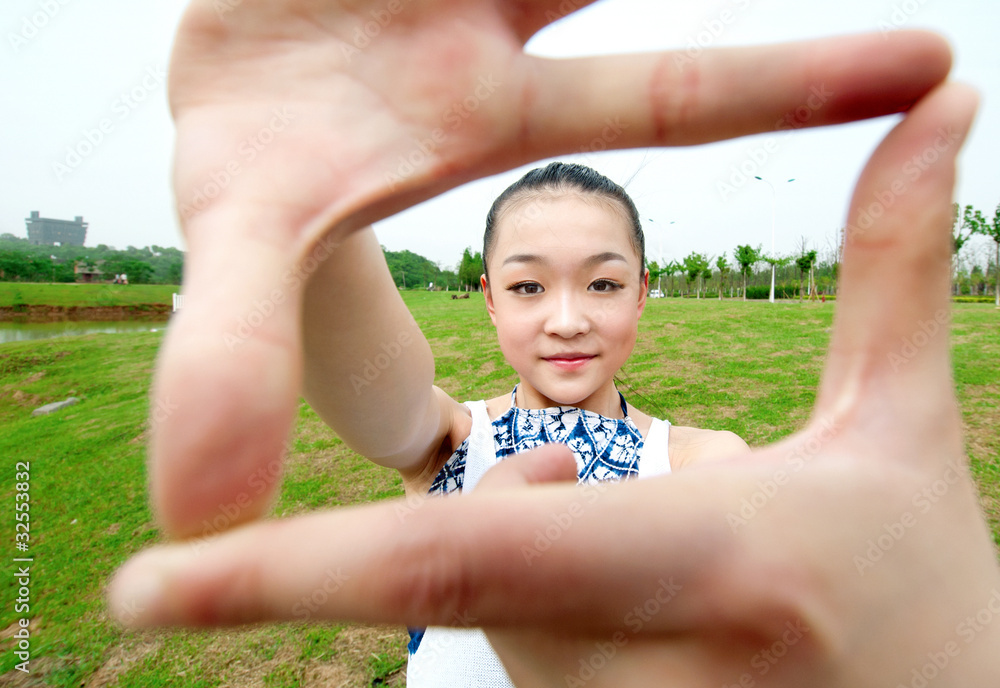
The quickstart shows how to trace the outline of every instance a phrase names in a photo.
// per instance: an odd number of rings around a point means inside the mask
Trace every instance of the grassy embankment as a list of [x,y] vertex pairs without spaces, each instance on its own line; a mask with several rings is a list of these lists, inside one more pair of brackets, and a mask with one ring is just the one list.
[[0,282],[0,321],[25,322],[153,320],[167,320],[172,309],[172,294],[180,291],[180,287],[173,285],[57,284]]
[[101,284],[56,284],[9,282],[0,282],[0,308],[24,304],[29,306],[92,307],[125,306],[143,304],[172,304],[172,294],[180,292],[180,287],[176,285],[123,285]]
[[[59,686],[237,686],[402,685],[399,669],[405,658],[405,634],[401,629],[332,624],[305,626],[289,624],[238,631],[210,632],[124,632],[108,621],[101,589],[112,571],[131,554],[161,539],[147,507],[144,471],[148,385],[161,332],[119,336],[95,335],[0,345],[0,448],[6,480],[0,488],[0,543],[13,558],[14,466],[22,461],[31,463],[32,675],[9,673],[14,664],[9,631],[0,642],[0,684]],[[781,438],[803,425],[813,401],[833,316],[833,304],[698,301],[666,299],[649,302],[636,350],[622,375],[623,389],[636,405],[675,423],[735,431],[755,446]],[[955,308],[953,346],[957,387],[968,438],[968,449],[996,541],[1000,543],[1000,367],[997,313],[990,307],[962,304]],[[439,384],[458,399],[481,398],[509,391],[516,380],[500,355],[480,296],[453,302],[446,294],[406,293],[406,299],[435,349]],[[301,402],[278,515],[398,496],[402,487],[393,473],[373,467],[346,449],[308,406]],[[13,577],[4,575],[0,630],[16,622]],[[31,418],[32,408],[73,395],[82,403],[49,417]]]

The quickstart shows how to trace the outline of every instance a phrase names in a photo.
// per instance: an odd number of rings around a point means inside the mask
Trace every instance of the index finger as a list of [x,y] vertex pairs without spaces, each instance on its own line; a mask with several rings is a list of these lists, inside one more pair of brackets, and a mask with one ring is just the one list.
[[683,51],[563,60],[536,60],[540,87],[524,97],[528,105],[526,130],[536,151],[545,156],[573,150],[593,139],[595,131],[611,134],[604,139],[607,148],[689,145],[769,131],[783,131],[840,123],[905,111],[945,77],[952,66],[950,48],[941,37],[928,32],[902,31],[887,35],[857,35],[770,46],[716,49],[693,56]]

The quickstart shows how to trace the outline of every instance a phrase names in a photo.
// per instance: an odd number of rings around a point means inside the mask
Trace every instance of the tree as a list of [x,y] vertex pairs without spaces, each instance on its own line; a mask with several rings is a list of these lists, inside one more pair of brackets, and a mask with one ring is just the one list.
[[731,268],[725,255],[720,255],[716,260],[715,265],[719,272],[719,299],[722,300],[723,284],[725,279],[731,271]]
[[[955,281],[957,266],[957,256],[972,234],[976,233],[976,226],[977,222],[976,213],[972,205],[966,205],[960,216],[960,207],[958,203],[953,203],[952,208],[953,221],[952,230],[952,275],[953,289],[957,289]],[[964,228],[968,230],[965,234],[961,233]]]
[[669,278],[670,290],[670,295],[673,296],[674,292],[674,275],[683,271],[683,265],[677,261],[670,261],[664,266],[665,274],[667,274]]
[[182,282],[183,267],[181,263],[173,263],[168,267],[167,276],[167,283],[172,284],[180,285]]
[[706,298],[707,296],[708,281],[712,279],[713,273],[710,265],[706,260],[706,266],[703,270],[701,276],[701,280],[699,286],[699,299],[700,297],[700,290],[701,284],[705,284]]
[[[709,264],[708,259],[702,254],[693,252],[683,259],[684,270],[689,280],[694,281],[702,276],[703,273]],[[700,299],[700,286],[696,286],[697,291],[696,294]]]
[[774,284],[774,280],[773,275],[777,268],[786,266],[792,262],[792,258],[787,256],[761,254],[760,260],[767,263],[771,266],[772,274],[771,287],[769,297],[769,301],[773,304],[775,299]]
[[649,280],[651,285],[654,279],[657,281],[656,289],[662,293],[660,282],[661,277],[666,271],[666,267],[660,267],[656,261],[650,261],[647,265],[649,272]]
[[830,266],[832,279],[832,293],[837,294],[837,281],[839,277],[839,271],[843,255],[844,240],[846,228],[841,227],[836,233],[832,245]]
[[812,271],[817,259],[817,250],[804,251],[795,261],[796,265],[800,272],[800,290],[799,288],[800,302],[803,298],[803,289],[805,281],[804,277],[808,272],[809,282],[809,293],[811,298],[813,290]]
[[[978,209],[971,217],[972,232],[988,237],[994,241],[996,254],[994,269],[996,273],[995,302],[996,307],[1000,308],[1000,204],[998,204],[993,216],[992,220],[987,220]],[[967,206],[967,215],[968,209],[972,206]]]
[[129,258],[125,252],[118,252],[118,255],[104,261],[100,266],[104,279],[108,279],[117,274],[126,274],[130,284],[146,284],[151,283],[154,269],[148,262]]
[[460,287],[465,288],[467,291],[479,289],[480,277],[483,273],[482,255],[478,252],[472,254],[471,247],[467,247],[464,251],[459,267],[458,274]]
[[754,265],[761,261],[761,246],[754,248],[749,245],[741,245],[736,248],[734,252],[734,258],[740,269],[740,273],[743,277],[743,300],[746,301],[746,280]]

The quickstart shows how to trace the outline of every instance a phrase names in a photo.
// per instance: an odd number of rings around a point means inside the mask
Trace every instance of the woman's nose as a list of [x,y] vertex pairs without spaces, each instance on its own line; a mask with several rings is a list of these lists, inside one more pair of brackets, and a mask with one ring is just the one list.
[[590,314],[585,300],[570,292],[555,293],[550,301],[551,309],[547,316],[545,329],[546,333],[566,338],[571,338],[581,334],[584,334],[590,330]]

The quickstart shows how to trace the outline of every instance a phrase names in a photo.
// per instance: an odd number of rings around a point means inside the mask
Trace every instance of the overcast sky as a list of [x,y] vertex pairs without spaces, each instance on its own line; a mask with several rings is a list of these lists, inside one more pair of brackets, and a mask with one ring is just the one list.
[[[87,245],[184,247],[173,208],[169,179],[173,131],[166,104],[165,77],[172,37],[185,2],[178,0],[5,0],[0,51],[0,90],[5,100],[0,131],[0,231],[26,237],[24,218],[37,209],[43,217],[70,219],[80,214],[90,223]],[[759,44],[894,27],[934,29],[950,39],[956,53],[954,78],[976,85],[985,100],[963,156],[956,199],[991,214],[1000,200],[1000,61],[996,32],[1000,24],[1000,3],[995,0],[712,0],[704,2],[652,0],[604,0],[539,33],[527,48],[546,57],[691,47],[697,41],[715,46]],[[772,191],[759,181],[724,190],[734,167],[757,165],[754,154],[769,138],[760,136],[694,148],[645,150],[565,157],[591,165],[628,187],[644,218],[649,258],[679,259],[693,250],[715,256],[743,243],[770,245]],[[897,118],[891,117],[869,122],[779,135],[754,172],[774,183],[777,214],[777,252],[792,253],[804,237],[823,254],[833,245],[836,229],[843,224],[850,193],[861,166]],[[484,217],[494,197],[525,170],[519,170],[468,185],[376,225],[379,240],[390,250],[409,249],[449,268],[457,264],[464,246],[480,246]],[[734,18],[716,37],[706,30],[728,8]],[[88,139],[97,140],[88,155],[71,158],[68,152]],[[111,121],[99,138],[93,131],[103,119]]]

